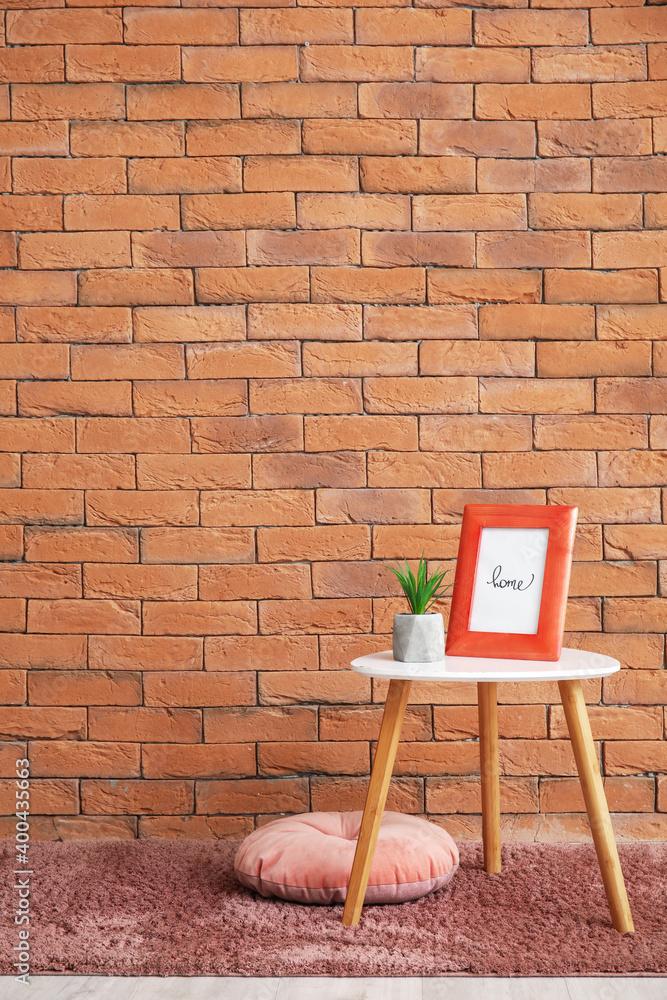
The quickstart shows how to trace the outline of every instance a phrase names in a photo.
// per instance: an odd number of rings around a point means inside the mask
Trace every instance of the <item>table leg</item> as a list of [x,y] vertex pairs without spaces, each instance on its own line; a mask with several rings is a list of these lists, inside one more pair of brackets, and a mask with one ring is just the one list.
[[478,703],[482,812],[482,824],[484,859],[485,870],[489,873],[501,872],[501,847],[499,779],[498,733],[497,710],[497,682],[480,682],[478,686]]
[[596,752],[580,680],[559,680],[561,698],[576,762],[581,786],[614,928],[622,933],[634,933],[634,926],[630,910]]
[[349,882],[342,921],[343,925],[352,926],[358,924],[363,904],[385,803],[388,791],[411,684],[410,680],[390,680],[379,738]]

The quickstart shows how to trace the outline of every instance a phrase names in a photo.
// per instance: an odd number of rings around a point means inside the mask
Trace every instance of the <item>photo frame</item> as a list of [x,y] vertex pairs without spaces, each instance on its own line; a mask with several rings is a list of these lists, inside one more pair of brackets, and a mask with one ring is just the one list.
[[467,504],[464,508],[446,646],[447,655],[536,660],[558,660],[561,650],[577,512],[574,506],[504,505]]

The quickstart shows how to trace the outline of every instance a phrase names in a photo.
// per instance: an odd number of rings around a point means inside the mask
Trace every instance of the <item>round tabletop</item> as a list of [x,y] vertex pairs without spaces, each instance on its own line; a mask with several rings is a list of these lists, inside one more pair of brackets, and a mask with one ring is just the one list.
[[444,660],[425,663],[395,661],[391,650],[373,653],[356,658],[351,663],[352,668],[362,675],[387,679],[461,681],[471,682],[568,680],[596,678],[607,676],[620,670],[620,663],[616,659],[599,653],[563,647],[559,661],[545,661],[480,657],[446,656]]

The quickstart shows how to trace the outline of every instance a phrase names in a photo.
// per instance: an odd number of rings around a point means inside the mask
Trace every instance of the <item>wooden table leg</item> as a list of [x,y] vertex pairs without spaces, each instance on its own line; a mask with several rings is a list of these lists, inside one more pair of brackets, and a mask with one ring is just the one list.
[[342,921],[343,925],[352,926],[358,924],[364,900],[385,803],[388,791],[407,702],[411,685],[411,681],[394,679],[390,681],[379,738],[349,882]]
[[499,773],[497,705],[497,682],[479,682],[478,687],[478,706],[482,808],[482,824],[484,859],[485,870],[489,873],[501,872],[501,843],[500,818]]
[[634,926],[630,910],[596,752],[580,680],[559,680],[561,698],[576,762],[581,786],[614,928],[622,933],[634,933]]

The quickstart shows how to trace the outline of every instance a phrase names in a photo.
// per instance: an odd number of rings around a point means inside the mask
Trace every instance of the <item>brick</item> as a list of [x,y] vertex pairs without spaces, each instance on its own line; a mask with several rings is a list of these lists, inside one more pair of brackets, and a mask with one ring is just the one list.
[[648,63],[649,70],[648,75],[649,79],[656,79],[663,80],[667,78],[665,59],[667,55],[667,46],[663,45],[651,45],[647,47]]
[[488,229],[497,230],[526,229],[526,199],[520,195],[426,195],[413,198],[413,225],[418,231],[441,230],[475,230]]
[[80,528],[47,528],[31,527],[25,531],[25,557],[27,561],[73,562],[138,562],[139,549],[138,532],[133,528],[121,529],[84,527]]
[[374,82],[379,81],[408,81],[413,79],[413,52],[409,46],[396,46],[390,47],[370,45],[350,45],[318,45],[300,49],[300,78],[307,82],[332,81]]
[[422,377],[418,379],[385,377],[365,379],[364,390],[365,409],[371,413],[392,413],[477,412],[477,381],[471,377]]
[[4,705],[22,705],[27,701],[26,684],[26,672],[17,670],[5,670],[0,670],[0,689],[2,693],[2,701]]
[[644,232],[640,233],[618,233],[614,234],[600,233],[594,235],[594,263],[596,267],[657,267],[663,262],[667,240],[666,234],[655,232]]
[[[178,46],[156,45],[72,45],[67,47],[66,54],[68,80],[79,81],[131,81],[135,82],[148,81],[171,81],[180,79],[180,52]],[[128,86],[128,95],[134,89]],[[133,113],[128,117],[139,117]],[[131,107],[128,99],[128,113]],[[168,117],[183,117],[178,115]]]
[[45,83],[64,81],[64,62],[63,49],[56,45],[41,45],[29,49],[16,47],[6,48],[0,54],[0,83],[32,82]]
[[[188,377],[192,379],[210,378],[288,377],[301,375],[301,367],[297,345],[266,341],[246,344],[187,345],[187,363]],[[307,374],[318,374],[316,371]]]
[[522,339],[553,340],[563,342],[569,339],[576,340],[592,340],[595,335],[595,313],[593,307],[587,306],[528,304],[501,304],[499,305],[484,305],[480,308],[479,315],[480,338],[484,340]]
[[417,352],[416,345],[406,344],[386,344],[365,342],[356,344],[305,344],[303,348],[303,361],[304,375],[311,376],[341,375],[351,377],[378,374],[383,375],[417,374]]
[[[594,739],[646,739],[650,738],[661,739],[662,731],[662,714],[659,707],[632,708],[624,705],[622,709],[593,706],[588,707],[588,712]],[[568,732],[562,707],[554,704],[550,711],[550,737],[555,738],[567,738]],[[641,671],[641,677],[647,672]]]
[[645,155],[652,153],[651,130],[650,118],[633,121],[616,121],[609,119],[588,122],[574,121],[543,121],[538,123],[538,152],[540,156],[558,157],[567,156],[622,156]]
[[181,453],[190,451],[190,435],[187,420],[178,418],[93,418],[81,417],[77,423],[77,450],[81,452],[102,454],[142,452],[159,453]]
[[142,562],[147,563],[221,563],[251,562],[254,558],[254,540],[251,532],[244,528],[152,527],[142,529],[141,544]]
[[[140,674],[123,671],[116,673],[109,671],[58,671],[42,670],[30,675],[29,684],[29,696],[31,705],[139,705],[142,699]],[[83,775],[79,774],[73,776],[78,777]]]
[[[413,121],[363,120],[347,120],[343,119],[334,121],[314,120],[303,122],[303,153],[318,153],[386,156],[399,155],[413,155],[417,153],[417,124]],[[0,137],[2,133],[0,125]]]
[[286,265],[325,264],[330,266],[352,264],[360,264],[360,235],[358,230],[352,229],[318,231],[314,230],[281,232],[277,231],[248,231],[246,235],[248,263],[254,265]]
[[0,490],[0,523],[70,524],[81,524],[83,520],[83,495],[81,491],[71,490],[55,491],[38,489],[34,490],[21,489],[20,495],[12,489]]
[[597,45],[612,42],[644,42],[667,41],[667,27],[663,11],[642,8],[635,10],[612,9],[608,10],[596,10],[591,12],[591,34],[593,42]]
[[[503,120],[553,120],[586,119],[591,117],[591,98],[589,85],[556,83],[552,84],[535,83],[531,84],[497,84],[479,84],[476,89],[476,114],[480,119]],[[596,84],[595,87],[616,86],[632,86],[632,84]]]
[[3,153],[18,156],[63,156],[67,154],[69,148],[68,131],[67,123],[59,121],[43,121],[39,122],[0,122],[0,141],[2,145]]
[[318,267],[311,270],[311,293],[314,300],[320,302],[377,302],[420,303],[425,300],[425,272],[419,268],[395,268],[390,271],[383,268],[323,268]]
[[[298,76],[298,54],[296,45],[245,45],[238,47],[203,46],[189,47],[182,44],[181,49],[184,80],[199,82],[227,82],[231,83],[284,81],[295,80]],[[304,72],[301,77],[305,81],[307,76]],[[325,47],[317,45],[318,50]]]
[[197,523],[197,494],[193,491],[123,491],[91,490],[86,493],[86,513],[87,523],[93,525],[120,525],[135,524],[148,526],[155,525],[192,525]]
[[665,100],[667,93],[667,82],[645,82],[613,83],[597,83],[592,86],[593,118],[638,118],[659,117],[664,114]]
[[79,489],[95,488],[100,489],[110,489],[133,488],[135,483],[134,460],[128,455],[99,457],[58,454],[51,455],[35,454],[23,456],[23,485],[29,488],[37,488],[62,489],[72,487]]
[[0,456],[0,481],[3,487],[19,487],[21,484],[21,460],[19,455],[4,454]]
[[362,411],[361,385],[358,379],[315,378],[306,380],[288,379],[250,380],[250,408],[252,413],[353,413]]
[[4,415],[15,415],[17,411],[16,390],[17,389],[16,382],[11,380],[5,380],[0,382],[0,414]]
[[104,119],[119,119],[125,117],[124,89],[121,84],[93,83],[59,83],[57,84],[15,84],[12,88],[12,117],[17,120],[32,121],[66,119],[74,118],[95,120]]
[[478,167],[478,191],[485,192],[577,191],[582,192],[591,191],[591,173],[589,161],[582,158],[572,158],[564,157],[558,159],[531,161],[521,161],[506,159],[496,159],[480,160]]
[[[457,778],[434,778],[426,778],[426,800],[429,813],[448,811],[462,813],[477,813],[480,808],[480,783],[478,778],[461,777]],[[538,783],[536,778],[501,778],[500,783],[500,800],[503,813],[535,813],[538,808]]]
[[[304,671],[294,672],[259,673],[259,684],[260,704],[265,705],[276,705],[305,703],[328,704],[367,704],[370,699],[371,686],[370,679],[350,672],[332,671]],[[359,601],[341,603],[359,604]],[[333,604],[340,606],[341,602],[334,601]],[[325,602],[312,602],[320,604]]]
[[364,118],[386,118],[409,119],[423,118],[436,119],[448,119],[469,118],[472,113],[472,87],[464,84],[423,83],[364,83],[359,85],[359,117]]
[[254,634],[257,630],[256,620],[257,616],[255,601],[185,601],[181,602],[169,601],[145,602],[144,607],[144,634],[169,635],[235,634]]
[[425,375],[466,375],[472,370],[481,375],[531,376],[535,374],[534,345],[513,342],[498,343],[472,341],[431,341],[420,344],[420,374]]
[[181,341],[194,342],[244,340],[246,328],[244,309],[240,306],[209,306],[205,307],[193,306],[171,306],[164,308],[138,308],[134,310],[134,339],[138,342]]
[[203,380],[180,382],[167,380],[163,381],[146,381],[135,387],[134,398],[134,411],[137,416],[230,415],[239,415],[247,413],[247,392],[245,383],[241,380]]
[[0,527],[0,560],[13,561],[21,559],[24,551],[23,536],[23,529],[18,525],[4,525]]
[[[241,44],[245,45],[260,44],[347,44],[355,42],[352,11],[340,10],[312,10],[300,8],[278,10],[241,10],[240,15]],[[364,41],[362,37],[357,37],[356,41]]]
[[177,229],[179,225],[178,199],[174,196],[126,195],[72,195],[65,200],[65,227],[69,229],[98,230],[102,228],[126,230],[128,221],[128,212],[132,217],[133,224],[136,228],[153,229]]
[[309,809],[309,795],[308,780],[304,778],[249,778],[243,779],[198,781],[197,787],[196,812],[205,814],[214,813],[231,814],[261,811],[265,813],[295,813],[304,812]]
[[215,566],[201,567],[199,595],[203,600],[258,599],[270,598],[277,599],[306,599],[311,597],[310,575],[308,567],[300,565],[285,566],[242,566],[232,567],[226,566],[222,569]]
[[[655,787],[653,778],[639,778],[605,777],[603,781],[609,808],[615,812],[652,812],[655,799]],[[584,799],[577,779],[561,778],[543,778],[540,782],[540,807],[542,812],[566,813],[575,809],[581,812],[585,811]]]
[[69,374],[68,354],[66,346],[55,345],[0,344],[0,374],[2,378],[32,379],[67,378]]
[[31,670],[56,668],[79,669],[86,669],[87,659],[87,641],[85,637],[73,636],[62,636],[55,645],[51,635],[4,634],[0,636],[0,663],[4,667],[24,668]]
[[555,15],[553,11],[525,10],[508,10],[504,11],[479,11],[475,18],[475,45],[515,46],[520,45],[537,46],[552,45],[557,46],[586,45],[588,41],[588,19],[585,11],[581,10],[560,11]]
[[[6,232],[0,233],[0,263],[12,267],[16,266],[17,262],[17,240],[14,233]],[[7,339],[6,334],[2,339]]]
[[351,304],[279,304],[264,303],[248,305],[248,339],[291,339],[296,335],[305,339],[344,340],[360,340],[362,335],[361,329],[362,315],[360,306]]
[[330,559],[361,560],[370,558],[370,528],[365,525],[319,526],[258,528],[257,533],[257,550],[259,562],[301,561],[306,558],[312,561],[326,561]]
[[[237,88],[226,84],[199,84],[175,83],[163,86],[148,85],[140,86],[128,86],[127,91],[127,110],[129,120],[140,120],[148,119],[159,120],[220,118],[231,119],[240,117],[240,102]],[[180,75],[180,60],[178,60],[176,75],[166,71],[157,72],[149,75],[145,71],[140,79],[178,79]],[[155,46],[156,51],[167,50],[162,46]]]
[[263,489],[333,487],[357,487],[365,485],[366,476],[364,456],[356,452],[331,452],[324,455],[294,454],[267,454],[255,456],[253,460],[253,486]]
[[[273,670],[318,670],[318,641],[316,637],[298,636],[236,636],[231,638],[214,636],[206,638],[206,667],[208,671]],[[286,570],[299,570],[299,578],[303,567],[248,567],[249,579],[262,581],[285,579]],[[214,728],[214,718],[205,713],[205,730],[207,740],[209,723]],[[264,736],[268,739],[278,739],[275,735],[267,735],[263,726],[260,734],[255,732],[252,738]],[[311,717],[302,714],[300,718],[310,728]],[[285,713],[276,712],[276,721]],[[229,736],[229,742],[235,742],[234,736]],[[225,713],[220,713],[220,723]],[[238,724],[243,720],[237,719]]]
[[300,228],[315,229],[339,228],[345,226],[369,229],[403,229],[409,227],[410,215],[409,199],[403,195],[359,194],[299,194],[297,198],[297,220]]
[[62,198],[54,195],[43,196],[17,195],[5,194],[0,196],[0,227],[4,230],[19,230],[23,231],[42,230],[52,231],[62,229]]
[[367,451],[372,449],[413,451],[418,448],[417,418],[409,416],[344,416],[309,416],[304,419],[305,450],[312,452],[347,450]]
[[558,504],[574,505],[579,508],[578,521],[598,523],[629,523],[657,522],[661,520],[658,493],[657,489],[641,488],[629,488],[599,487],[594,491],[587,489],[561,489],[555,488],[549,490],[549,501]]
[[552,228],[580,230],[585,229],[604,229],[617,230],[627,228],[640,228],[642,219],[641,204],[638,196],[626,195],[556,194],[536,193],[529,196],[529,219],[532,229],[548,229]]
[[[667,188],[667,171],[662,157],[598,157],[593,162],[593,184],[595,189],[601,191],[619,191],[664,192]],[[646,222],[650,226],[656,223]]]
[[479,458],[473,454],[437,453],[374,452],[369,455],[368,479],[369,485],[381,487],[410,487],[416,482],[425,487],[451,486],[461,488],[481,486]]
[[19,385],[19,411],[22,416],[39,416],[63,413],[126,415],[132,414],[131,397],[131,382],[53,382],[43,381],[39,383],[24,382]]
[[263,707],[208,708],[204,709],[204,731],[207,744],[236,744],[248,741],[279,741],[286,742],[312,740],[317,736],[317,710],[313,708],[292,706],[280,707],[263,706]]
[[201,493],[201,519],[203,525],[247,525],[253,527],[257,524],[268,525],[314,525],[314,497],[312,493],[300,490],[254,490],[250,493],[230,491],[206,492]]
[[239,778],[256,775],[255,749],[252,744],[228,745],[222,752],[220,746],[195,745],[185,746],[171,746],[163,744],[146,744],[142,751],[142,768],[144,777],[149,779],[180,778]]
[[615,525],[605,525],[605,557],[612,559],[640,559],[667,558],[667,532],[664,525],[657,524],[643,524],[630,527]]
[[467,449],[480,452],[493,451],[517,451],[532,450],[532,433],[529,416],[519,415],[498,415],[468,414],[464,416],[452,415],[425,415],[420,418],[420,448],[425,451],[461,452]]
[[657,276],[655,271],[648,269],[630,269],[614,272],[606,272],[583,270],[550,269],[544,272],[544,296],[546,302],[617,303],[648,303],[657,301]]
[[360,176],[362,189],[367,192],[416,194],[461,193],[474,191],[474,160],[470,157],[403,157],[399,159],[381,156],[363,156],[360,160]]
[[443,122],[435,120],[420,123],[419,151],[421,155],[451,155],[505,157],[533,157],[535,153],[535,126],[529,122],[514,122],[507,124],[480,121],[462,122],[453,121]]
[[575,342],[565,343],[542,343],[537,345],[537,373],[539,377],[553,377],[635,375],[651,375],[651,358],[650,345],[645,342],[630,343],[620,342],[596,343]]
[[108,742],[83,742],[54,740],[46,741],[37,740],[30,743],[30,771],[35,777],[57,775],[65,778],[96,777],[123,778],[140,776],[140,755],[138,746],[131,744]]
[[593,439],[598,447],[617,450],[643,448],[647,448],[647,430],[646,417],[608,414],[603,416],[583,415],[536,415],[534,419],[534,439],[536,448],[550,450],[561,448],[567,449],[578,448],[585,450],[590,447],[590,443]]
[[263,157],[246,157],[244,164],[244,186],[246,191],[284,191],[288,190],[301,191],[352,191],[358,189],[357,162],[351,157],[318,156],[314,157],[261,156]]
[[472,40],[471,12],[462,10],[447,10],[388,9],[384,10],[359,10],[356,19],[356,41],[363,44],[380,45],[461,45],[470,44]]
[[124,40],[131,44],[144,44],[149,43],[157,45],[175,44],[182,45],[232,45],[238,42],[238,16],[235,10],[219,10],[137,9],[129,8],[124,11]]
[[[666,436],[667,425],[663,416],[655,416],[651,418],[650,431],[650,446],[653,448],[665,448],[665,443],[667,440],[667,434]],[[661,351],[659,357],[663,354]]]
[[294,195],[286,192],[278,193],[260,193],[199,195],[185,195],[182,201],[184,229],[231,229],[294,228],[295,222]]
[[665,381],[659,378],[650,379],[622,378],[607,378],[598,380],[596,391],[596,407],[599,412],[627,412],[658,413],[667,412],[665,396]]
[[152,672],[144,677],[144,704],[169,707],[174,706],[193,707],[211,705],[246,705],[255,703],[256,682],[254,672],[217,674],[200,671],[170,671],[166,672]]
[[20,237],[19,250],[21,267],[28,269],[75,267],[122,267],[130,264],[130,247],[129,234],[117,232],[88,234],[72,233],[61,233],[46,235],[35,233]]
[[[379,562],[359,561],[357,562],[324,562],[314,564],[312,568],[313,578],[313,595],[318,598],[335,598],[396,596],[401,592],[398,582],[387,566]],[[362,641],[367,650],[370,641],[365,636]]]
[[541,83],[566,82],[604,82],[646,80],[646,59],[643,47],[626,45],[605,47],[596,45],[592,50],[584,47],[588,39],[584,40],[581,48],[544,48],[535,50],[533,61],[533,81]]
[[44,10],[10,10],[7,16],[7,41],[13,45],[68,44],[75,42],[121,42],[123,37],[123,20],[121,11],[109,9],[96,10],[46,9]]
[[[349,810],[363,810],[368,782],[366,778],[356,777],[346,777],[312,776],[311,781],[311,804],[313,809],[319,811],[333,811],[343,808]],[[406,778],[394,777],[390,786],[387,799],[386,808],[406,814],[422,814],[424,810],[423,785],[420,778]]]
[[33,271],[29,272],[9,271],[0,271],[2,282],[0,293],[0,305],[11,304],[22,306],[71,305],[76,302],[76,276],[74,272],[66,271]]
[[580,596],[653,595],[656,590],[655,562],[640,563],[577,562],[573,564],[570,585],[570,594]]
[[595,486],[596,482],[595,454],[591,452],[557,451],[556,452],[489,454],[483,455],[483,478],[485,487],[516,487]]
[[100,563],[84,566],[84,593],[86,597],[99,598],[132,597],[170,600],[197,599],[197,574],[195,566],[167,566],[113,565]]
[[184,130],[182,123],[174,122],[71,122],[71,154],[86,157],[97,157],[102,147],[109,156],[142,157],[169,157],[182,156],[185,150]]
[[[78,783],[73,780],[62,779],[46,780],[35,779],[30,782],[30,807],[32,812],[47,815],[77,813],[79,805],[78,798]],[[5,814],[19,808],[16,798],[16,785],[14,780],[0,780],[0,808]]]
[[28,615],[28,627],[30,631],[83,634],[92,632],[104,634],[138,634],[140,630],[140,603],[135,600],[40,600],[31,600]]
[[[309,83],[277,82],[275,83],[243,83],[242,88],[242,109],[244,118],[331,118],[335,119],[354,116],[357,111],[357,101],[356,86],[351,83]],[[302,10],[295,13],[307,13]]]
[[656,451],[640,452],[632,455],[622,452],[612,452],[599,452],[599,472],[601,485],[614,486],[639,486],[652,485],[659,481],[666,453]]
[[284,154],[288,155],[300,152],[300,136],[299,123],[295,121],[268,121],[227,122],[223,124],[214,124],[193,122],[188,125],[187,140],[187,154],[197,156],[231,156]]
[[645,224],[650,227],[660,227],[667,224],[667,196],[664,192],[660,194],[647,194],[645,197]]
[[583,379],[575,381],[570,379],[523,379],[519,381],[506,378],[502,379],[484,378],[480,382],[480,408],[482,412],[529,412],[538,413],[543,412],[580,413],[593,411],[593,386],[590,381]]
[[27,603],[26,599],[12,598],[0,599],[0,625],[5,632],[20,631],[25,631],[26,627],[26,623]]
[[[360,490],[338,489],[319,489],[317,496],[317,522],[332,523],[402,523],[406,520],[416,523],[428,523],[430,519],[430,496],[427,490],[406,488],[402,489],[366,489]],[[378,477],[378,463],[373,463],[376,467],[369,471],[369,479]],[[426,479],[421,485],[429,485]],[[386,485],[383,481],[378,485]]]
[[[133,193],[164,194],[168,193],[181,194],[217,192],[239,192],[241,188],[241,161],[236,157],[202,157],[190,156],[185,158],[163,156],[159,157],[135,159],[128,166],[129,191]],[[214,234],[214,239],[220,235]]]
[[132,259],[134,263],[149,267],[186,267],[208,265],[225,267],[231,265],[245,264],[245,250],[242,233],[132,233]]
[[121,158],[107,156],[81,160],[52,157],[35,157],[13,160],[13,190],[18,193],[35,194],[67,194],[71,193],[110,194],[117,194],[126,192],[126,166]]
[[605,603],[605,630],[611,632],[621,631],[646,632],[662,632],[665,621],[664,600],[658,597],[618,597],[608,599]]
[[140,489],[196,489],[218,487],[249,488],[251,484],[250,458],[242,455],[231,456],[203,455],[161,456],[145,455],[137,458],[137,484]]
[[467,82],[472,83],[491,82],[506,83],[527,82],[530,78],[530,51],[526,48],[519,48],[513,43],[514,48],[510,49],[496,48],[486,48],[482,50],[475,48],[422,47],[416,49],[415,74],[417,80],[431,80],[441,82]]
[[194,800],[193,782],[169,780],[122,779],[118,780],[100,779],[83,779],[81,785],[82,810],[91,814],[103,814],[115,812],[121,809],[128,809],[134,813],[149,814],[176,813],[186,814],[193,812]]
[[423,552],[427,559],[453,559],[457,555],[460,526],[452,527],[433,524],[425,526],[376,526],[373,533],[373,558],[389,559],[420,558]]
[[[467,303],[490,302],[519,303],[535,303],[540,301],[541,296],[542,276],[539,270],[527,270],[459,268],[455,270],[431,270],[428,274],[428,299],[430,303]],[[433,311],[433,304],[429,311]]]
[[100,308],[77,306],[76,308],[66,307],[20,307],[17,311],[17,330],[18,338],[23,341],[54,342],[65,341],[69,338],[79,343],[94,342],[129,342],[132,337],[131,315],[130,310],[122,307]]
[[620,775],[650,772],[664,772],[667,756],[666,752],[667,746],[664,741],[638,740],[631,741],[615,740],[607,740],[604,745],[604,764],[606,773],[612,775]]
[[[323,740],[331,741],[357,739],[376,740],[379,735],[383,709],[379,706],[355,706],[353,707],[323,707],[320,711],[320,735]],[[402,730],[402,738],[410,741],[431,739],[431,714],[428,706],[411,706],[407,709]]]
[[[138,666],[144,671],[174,669],[201,670],[203,666],[203,639],[194,638],[148,637],[142,636],[91,636],[89,642],[90,670],[136,670]],[[117,740],[117,733],[112,738]]]
[[303,450],[303,436],[302,419],[296,415],[278,415],[273,416],[224,417],[212,418],[196,418],[192,420],[192,451],[200,453],[271,452],[299,451]]
[[598,337],[603,340],[623,341],[635,339],[642,340],[652,339],[659,340],[663,338],[665,307],[658,305],[644,305],[630,306],[620,305],[618,306],[602,306],[598,308]]
[[[500,738],[520,738],[541,739],[547,737],[547,716],[544,706],[536,705],[525,705],[517,706],[501,705],[498,710],[498,729]],[[434,735],[437,740],[453,740],[477,737],[479,733],[478,710],[476,706],[434,706]]]
[[258,773],[264,775],[276,775],[300,772],[331,774],[342,772],[346,774],[366,774],[369,769],[369,748],[367,742],[351,742],[347,743],[318,741],[310,743],[261,743],[258,748]]
[[483,267],[586,267],[591,267],[590,233],[586,232],[527,232],[525,233],[479,233],[477,237],[477,267]]

